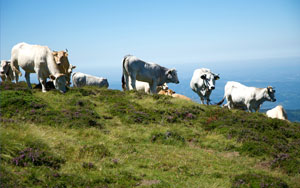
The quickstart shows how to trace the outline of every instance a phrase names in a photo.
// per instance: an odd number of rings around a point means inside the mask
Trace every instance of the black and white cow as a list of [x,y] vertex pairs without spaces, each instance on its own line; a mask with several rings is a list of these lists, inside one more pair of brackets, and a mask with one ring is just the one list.
[[210,96],[213,89],[214,91],[215,87],[215,81],[219,79],[220,78],[219,75],[215,74],[216,73],[211,72],[211,70],[206,68],[202,68],[200,69],[196,69],[190,82],[190,86],[193,91],[199,95],[200,99],[203,105],[206,99],[206,104],[209,105],[210,101]]

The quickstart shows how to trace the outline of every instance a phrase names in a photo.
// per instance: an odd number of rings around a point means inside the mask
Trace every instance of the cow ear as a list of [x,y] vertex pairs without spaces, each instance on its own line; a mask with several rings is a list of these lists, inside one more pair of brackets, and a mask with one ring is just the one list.
[[64,54],[67,58],[68,56],[68,52],[65,52]]
[[50,76],[49,74],[49,78],[52,80],[55,80],[57,78],[55,76],[51,74]]
[[206,74],[202,74],[204,75],[201,75],[201,79],[206,79]]
[[219,80],[220,79],[219,75],[216,75],[214,76],[215,80]]
[[57,56],[58,52],[56,51],[54,51],[52,52],[53,56]]
[[72,70],[76,68],[76,66],[72,66],[71,70],[72,68]]
[[172,70],[170,69],[168,70],[167,70],[166,74],[171,74],[172,72]]

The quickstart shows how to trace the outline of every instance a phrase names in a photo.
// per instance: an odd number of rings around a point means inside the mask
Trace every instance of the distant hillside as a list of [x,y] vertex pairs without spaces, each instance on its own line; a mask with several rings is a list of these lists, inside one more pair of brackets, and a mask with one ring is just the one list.
[[118,90],[100,89],[95,87],[71,88],[65,95],[54,90],[44,93],[38,90],[29,90],[24,82],[17,84],[1,83],[0,102],[1,123],[0,142],[1,150],[0,177],[1,187],[223,187],[300,187],[300,124],[268,118],[263,113],[248,113],[243,111],[223,109],[217,106],[207,106],[166,96],[150,95],[138,92],[123,92]]

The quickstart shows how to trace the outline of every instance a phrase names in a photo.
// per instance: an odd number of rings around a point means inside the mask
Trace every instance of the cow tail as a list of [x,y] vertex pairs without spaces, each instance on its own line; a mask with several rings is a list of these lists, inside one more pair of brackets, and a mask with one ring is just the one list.
[[215,104],[217,105],[221,105],[224,101],[226,97],[224,96],[222,100],[219,102]]
[[122,88],[124,92],[126,90],[126,86],[124,74],[125,69],[124,65],[127,57],[126,55],[123,59],[122,66],[123,71],[122,72],[122,79],[121,77],[122,84]]

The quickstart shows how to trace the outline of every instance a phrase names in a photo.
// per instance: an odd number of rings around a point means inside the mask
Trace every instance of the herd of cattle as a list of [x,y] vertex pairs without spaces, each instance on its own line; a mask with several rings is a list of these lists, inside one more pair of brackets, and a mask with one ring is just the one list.
[[[53,87],[63,93],[67,92],[67,86],[71,86],[71,76],[74,87],[81,87],[87,85],[109,88],[109,84],[107,79],[94,76],[78,72],[72,73],[76,66],[71,65],[68,60],[68,51],[52,51],[47,46],[33,45],[25,43],[19,43],[12,48],[10,61],[2,60],[1,63],[0,74],[2,81],[11,81],[15,80],[17,84],[19,78],[22,74],[19,67],[25,71],[25,76],[28,87],[32,88],[30,81],[30,73],[36,73],[39,83],[41,84],[42,92],[46,92],[47,77],[51,79]],[[141,90],[150,94],[159,94],[166,95],[187,100],[192,100],[184,95],[177,94],[173,90],[169,89],[167,83],[172,83],[179,84],[179,81],[176,69],[169,69],[154,63],[148,63],[132,55],[128,55],[123,58],[122,65],[123,72],[122,75],[122,86],[123,90]],[[237,82],[229,81],[225,86],[224,98],[216,105],[221,105],[226,98],[227,102],[223,107],[246,110],[250,112],[255,111],[259,111],[261,105],[266,101],[275,102],[275,90],[270,86],[263,88],[248,87]],[[203,68],[195,70],[192,78],[190,84],[191,89],[199,95],[202,104],[210,105],[210,96],[215,87],[215,81],[220,79],[220,75],[213,73],[210,69]],[[287,115],[281,104],[266,113],[268,117],[277,118],[287,120]]]

